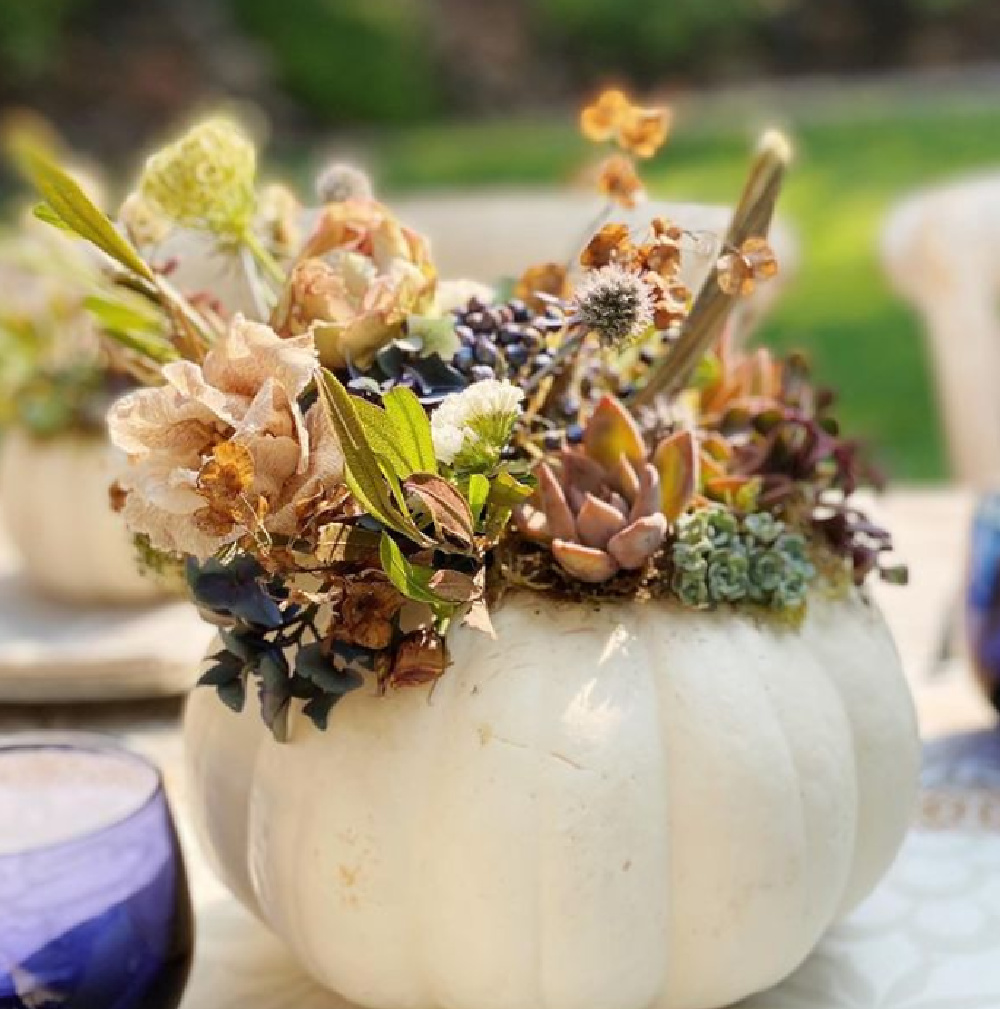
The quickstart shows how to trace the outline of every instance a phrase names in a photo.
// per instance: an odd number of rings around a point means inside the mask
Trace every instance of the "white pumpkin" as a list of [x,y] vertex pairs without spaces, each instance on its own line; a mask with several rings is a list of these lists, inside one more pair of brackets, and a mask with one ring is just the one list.
[[732,612],[695,613],[667,603],[569,604],[521,594],[509,597],[494,615],[497,641],[461,627],[451,637],[453,665],[432,692],[352,693],[334,710],[325,735],[296,713],[287,745],[270,740],[253,703],[237,717],[204,689],[189,700],[187,731],[191,791],[202,840],[233,891],[277,932],[318,981],[359,1006],[387,1009],[697,1009],[722,1006],[779,982],[805,958],[828,927],[869,893],[891,863],[908,826],[915,793],[919,751],[912,705],[891,637],[877,609],[858,595],[836,601],[817,597],[798,631]]
[[108,491],[121,457],[102,437],[69,435],[39,440],[18,429],[12,429],[4,436],[0,464],[0,506],[4,528],[21,559],[24,577],[44,594],[73,603],[140,604],[164,596],[163,585],[138,571],[136,551],[122,519],[111,510]]

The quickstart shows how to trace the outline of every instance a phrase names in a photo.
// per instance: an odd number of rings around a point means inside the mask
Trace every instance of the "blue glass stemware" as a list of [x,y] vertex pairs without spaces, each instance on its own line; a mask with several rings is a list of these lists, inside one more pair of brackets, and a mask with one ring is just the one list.
[[0,742],[0,1009],[176,1009],[184,992],[193,949],[193,917],[177,839],[159,772],[146,761],[103,740],[88,737],[67,742]]
[[989,493],[979,501],[972,524],[965,597],[965,621],[970,653],[977,676],[984,691],[995,707],[1000,711],[1000,493]]

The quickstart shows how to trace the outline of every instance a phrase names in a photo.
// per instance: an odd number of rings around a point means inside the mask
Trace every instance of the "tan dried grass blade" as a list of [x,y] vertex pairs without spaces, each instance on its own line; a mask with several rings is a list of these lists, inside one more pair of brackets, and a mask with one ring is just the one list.
[[[704,282],[678,341],[641,389],[629,401],[629,408],[634,409],[652,404],[658,397],[674,395],[685,386],[699,361],[721,335],[726,320],[739,298],[722,291],[713,269]],[[725,239],[725,246],[738,247],[749,237],[766,237],[768,232],[786,169],[791,159],[791,145],[785,136],[777,131],[768,131],[762,136],[740,199],[733,214]]]

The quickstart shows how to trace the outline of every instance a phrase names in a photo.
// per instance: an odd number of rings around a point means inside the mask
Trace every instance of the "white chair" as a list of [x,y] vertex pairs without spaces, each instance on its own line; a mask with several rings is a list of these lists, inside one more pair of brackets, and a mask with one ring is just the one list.
[[997,299],[1000,295],[1000,174],[979,176],[918,193],[901,202],[889,215],[882,235],[882,254],[886,269],[898,292],[914,306],[925,321],[954,477],[976,486],[992,485],[1000,476],[1000,316]]
[[[542,190],[489,190],[436,196],[422,196],[392,202],[401,220],[430,237],[436,263],[442,276],[449,278],[467,277],[491,283],[504,277],[518,277],[528,265],[545,262],[565,262],[576,259],[603,204],[598,196]],[[692,241],[690,254],[685,257],[684,280],[696,291],[718,255],[720,237],[728,225],[730,209],[720,206],[649,201],[630,211],[615,210],[608,219],[627,222],[637,232],[654,216],[664,216],[700,237]],[[771,240],[781,266],[778,278],[761,285],[747,303],[744,330],[766,312],[796,265],[796,244],[787,226],[778,221],[772,231]]]

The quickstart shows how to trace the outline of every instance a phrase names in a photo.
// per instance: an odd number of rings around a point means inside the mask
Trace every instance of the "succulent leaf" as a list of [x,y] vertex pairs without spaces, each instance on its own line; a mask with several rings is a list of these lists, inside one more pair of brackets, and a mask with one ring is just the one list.
[[667,438],[658,445],[653,457],[653,463],[659,475],[660,483],[660,509],[671,522],[675,521],[689,504],[698,486],[699,474],[699,452],[692,431],[684,429]]
[[591,494],[587,494],[577,514],[576,522],[580,540],[586,546],[602,549],[608,547],[608,542],[626,526],[626,518],[611,504],[603,501]]
[[539,497],[548,522],[549,531],[556,539],[573,540],[576,536],[576,523],[562,488],[549,466],[543,462],[537,469]]
[[603,396],[584,429],[583,448],[588,456],[609,471],[615,469],[622,454],[631,462],[637,465],[645,461],[647,454],[641,431],[633,417],[619,401],[609,396]]
[[599,584],[613,577],[618,572],[618,563],[605,551],[560,539],[555,539],[552,544],[553,555],[559,564],[572,576],[578,580],[592,584]]
[[610,540],[607,546],[608,551],[617,563],[626,570],[634,570],[643,567],[661,547],[667,532],[668,524],[664,515],[658,512],[634,521]]

